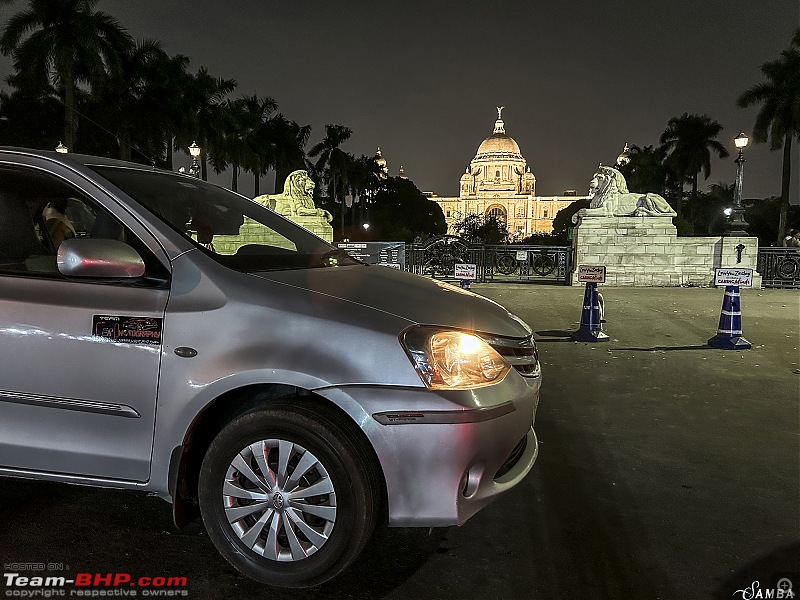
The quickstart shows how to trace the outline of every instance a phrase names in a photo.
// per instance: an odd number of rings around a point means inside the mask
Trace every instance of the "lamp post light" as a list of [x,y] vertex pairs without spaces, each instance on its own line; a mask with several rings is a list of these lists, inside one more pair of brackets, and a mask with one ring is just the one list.
[[68,148],[61,142],[60,141],[58,145],[55,149],[56,152],[65,154],[68,153]]
[[745,160],[742,152],[749,142],[748,136],[742,132],[738,134],[734,140],[735,145],[738,150],[738,155],[735,161],[737,165],[736,183],[734,193],[734,204],[732,212],[726,228],[726,234],[730,236],[748,236],[746,230],[749,225],[745,220],[744,211],[742,204],[742,193],[743,167]]
[[188,172],[191,176],[198,178],[200,177],[200,165],[198,159],[201,153],[201,148],[193,141],[192,145],[188,147],[189,152],[192,158],[192,163],[190,168]]

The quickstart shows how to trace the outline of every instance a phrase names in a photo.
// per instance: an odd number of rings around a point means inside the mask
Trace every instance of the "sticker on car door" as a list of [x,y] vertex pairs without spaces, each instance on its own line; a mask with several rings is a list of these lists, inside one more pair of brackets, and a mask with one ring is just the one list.
[[144,345],[160,345],[163,319],[150,317],[125,316],[93,315],[93,332],[94,337],[101,337],[117,343]]

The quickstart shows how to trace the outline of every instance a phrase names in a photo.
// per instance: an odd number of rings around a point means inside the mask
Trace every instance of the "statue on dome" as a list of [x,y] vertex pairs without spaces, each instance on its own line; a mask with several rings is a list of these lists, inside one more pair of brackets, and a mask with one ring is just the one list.
[[612,167],[600,165],[592,178],[589,189],[590,207],[580,210],[578,214],[582,216],[676,216],[676,213],[663,197],[654,193],[645,193],[629,192],[625,178],[621,172]]

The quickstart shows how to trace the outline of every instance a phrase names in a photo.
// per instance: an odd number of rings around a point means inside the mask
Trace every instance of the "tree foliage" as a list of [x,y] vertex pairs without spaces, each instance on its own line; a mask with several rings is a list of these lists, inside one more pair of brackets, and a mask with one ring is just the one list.
[[696,198],[698,189],[698,175],[702,172],[706,180],[711,175],[711,158],[713,153],[723,159],[729,154],[726,148],[716,139],[723,129],[721,124],[705,115],[699,115],[685,113],[679,117],[674,117],[668,121],[667,129],[660,136],[661,149],[667,153],[665,164],[673,174],[680,191],[676,209],[680,218],[682,214],[682,189],[684,181],[689,181],[692,186],[691,198]]
[[744,107],[761,104],[753,129],[753,137],[756,143],[769,143],[772,151],[783,149],[781,200],[778,229],[776,239],[777,243],[781,240],[787,227],[787,219],[792,162],[791,158],[792,142],[795,138],[800,139],[800,27],[795,33],[788,49],[784,50],[779,59],[762,65],[761,70],[767,80],[748,88],[738,99],[739,106]]
[[448,228],[440,205],[429,199],[409,180],[397,177],[390,177],[380,182],[368,207],[369,239],[412,242],[417,237],[427,238],[431,236],[444,234]]
[[510,240],[510,233],[505,222],[494,216],[488,216],[481,214],[468,214],[461,219],[456,221],[453,226],[454,230],[464,239],[473,244],[507,244]]
[[49,84],[63,90],[65,108],[64,123],[64,140],[68,147],[73,148],[77,122],[75,115],[78,82],[94,84],[107,73],[119,74],[120,70],[120,57],[130,52],[133,42],[131,37],[115,18],[107,13],[94,9],[99,0],[30,0],[29,8],[12,16],[0,34],[0,50],[6,56],[11,55],[17,72],[29,88]]
[[641,147],[634,145],[629,150],[627,163],[623,164],[619,169],[625,176],[629,189],[641,192],[650,192],[665,196],[666,192],[667,170],[665,162],[667,151],[662,147],[657,148],[652,145]]

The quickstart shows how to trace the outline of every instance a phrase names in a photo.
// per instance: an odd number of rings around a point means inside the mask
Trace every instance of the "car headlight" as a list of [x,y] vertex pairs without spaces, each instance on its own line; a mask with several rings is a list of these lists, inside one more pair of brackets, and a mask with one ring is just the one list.
[[487,386],[501,381],[512,367],[501,355],[482,339],[475,335],[461,331],[429,327],[412,327],[401,336],[401,341],[421,378],[427,387],[434,389],[469,389]]

